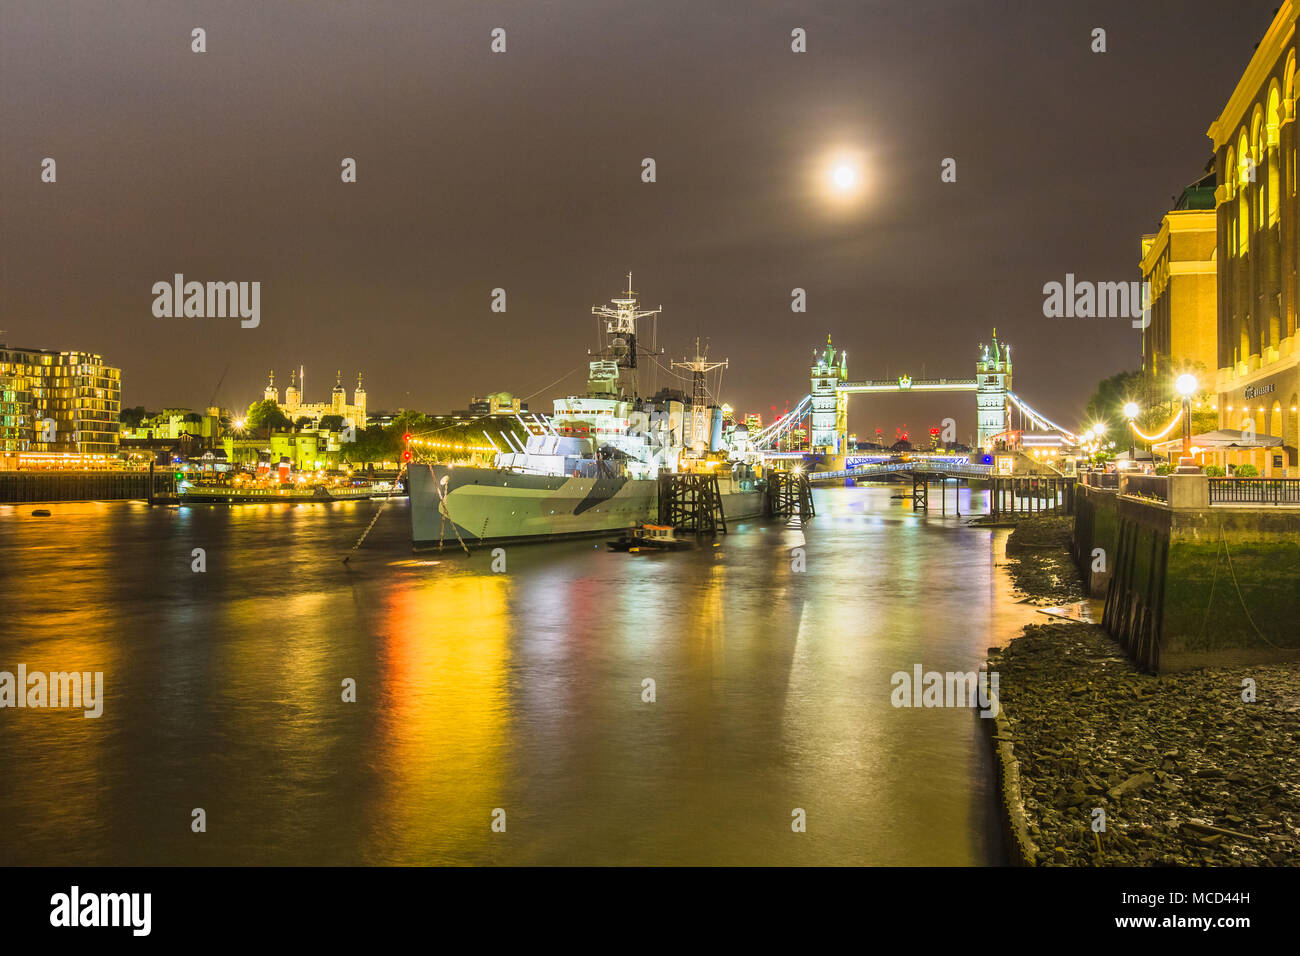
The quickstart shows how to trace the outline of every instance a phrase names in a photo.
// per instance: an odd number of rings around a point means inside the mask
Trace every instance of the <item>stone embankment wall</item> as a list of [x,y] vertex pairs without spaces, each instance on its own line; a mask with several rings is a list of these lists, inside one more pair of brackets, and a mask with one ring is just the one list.
[[[1016,754],[1015,737],[1007,715],[1000,705],[994,718],[977,718],[990,734],[997,771],[998,798],[1009,860],[1016,866],[1036,866],[1039,849],[1031,833],[1021,784],[1020,763]],[[984,666],[985,670],[996,671],[999,650],[990,647],[991,656]]]
[[0,471],[0,503],[25,503],[71,501],[144,499],[151,498],[151,483],[156,495],[175,495],[175,477],[170,471],[161,471],[151,477],[150,472]]
[[1079,488],[1073,550],[1090,593],[1106,599],[1103,626],[1141,667],[1154,671],[1300,657],[1300,509],[1229,506],[1183,508],[1094,488]]

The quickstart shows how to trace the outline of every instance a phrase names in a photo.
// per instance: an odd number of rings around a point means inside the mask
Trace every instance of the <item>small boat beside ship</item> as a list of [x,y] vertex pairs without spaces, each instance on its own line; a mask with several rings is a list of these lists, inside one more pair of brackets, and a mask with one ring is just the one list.
[[695,547],[694,543],[688,539],[676,537],[674,528],[670,526],[648,524],[624,533],[622,536],[607,543],[610,550],[618,552],[659,551],[674,551],[689,550]]
[[178,490],[177,498],[180,504],[290,503],[321,503],[382,498],[401,493],[400,488],[396,490],[389,483],[323,484],[265,484],[217,482],[184,483]]

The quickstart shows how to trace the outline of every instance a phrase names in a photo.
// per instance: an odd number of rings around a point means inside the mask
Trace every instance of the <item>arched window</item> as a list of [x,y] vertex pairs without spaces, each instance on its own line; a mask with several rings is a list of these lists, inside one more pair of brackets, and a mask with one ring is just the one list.
[[1252,158],[1255,164],[1253,182],[1253,228],[1257,230],[1263,228],[1265,222],[1263,204],[1263,186],[1268,177],[1267,166],[1268,161],[1263,139],[1262,109],[1257,103],[1252,121]]
[[[1281,120],[1279,88],[1275,82],[1270,89],[1265,119],[1266,125],[1265,133],[1267,145],[1274,157],[1280,142],[1279,133]],[[1281,185],[1279,171],[1279,160],[1269,160],[1268,169],[1267,224],[1271,227],[1278,222],[1280,214],[1280,193]]]
[[[1295,69],[1295,56],[1293,52],[1289,57],[1285,71],[1285,77],[1283,91],[1284,100],[1292,104],[1290,108],[1294,113],[1295,91],[1294,87]],[[1297,190],[1297,165],[1296,161],[1297,155],[1296,148],[1293,146],[1290,158],[1290,194],[1295,197]]]
[[1250,247],[1250,209],[1248,201],[1249,185],[1255,174],[1252,157],[1250,155],[1246,131],[1243,127],[1239,134],[1237,147],[1238,155],[1238,174],[1237,231],[1237,255],[1242,256],[1248,254]]
[[1290,400],[1289,410],[1284,413],[1284,424],[1281,434],[1287,447],[1288,459],[1288,464],[1292,466],[1296,465],[1297,448],[1300,444],[1300,417],[1297,406],[1297,394],[1293,393]]
[[1226,225],[1226,241],[1228,257],[1232,258],[1236,255],[1237,247],[1237,238],[1234,206],[1231,204],[1237,189],[1237,178],[1235,174],[1236,154],[1234,148],[1229,146],[1225,156],[1222,179],[1225,189],[1225,200],[1228,205],[1228,215]]

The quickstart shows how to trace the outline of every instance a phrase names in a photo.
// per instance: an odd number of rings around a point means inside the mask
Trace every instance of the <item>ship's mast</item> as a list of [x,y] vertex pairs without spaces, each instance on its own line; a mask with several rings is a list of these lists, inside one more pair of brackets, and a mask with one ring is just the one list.
[[614,361],[620,369],[620,381],[626,396],[636,398],[638,389],[637,374],[637,320],[654,316],[662,312],[662,306],[652,310],[639,311],[636,294],[632,289],[632,274],[628,272],[628,287],[624,296],[612,299],[609,306],[592,307],[592,313],[604,320],[604,332],[608,339],[608,343],[601,353]]
[[693,379],[692,404],[697,407],[705,407],[708,403],[708,397],[706,385],[706,373],[715,369],[728,367],[729,361],[725,359],[720,362],[708,362],[706,355],[707,349],[701,350],[700,339],[696,336],[695,343],[695,357],[682,362],[672,362],[670,366],[691,371]]
[[702,442],[706,449],[709,444],[710,423],[708,393],[706,383],[706,374],[710,371],[728,366],[729,360],[718,362],[709,362],[697,336],[695,340],[695,357],[682,362],[671,362],[672,367],[688,370],[692,373],[693,384],[692,399],[687,430],[691,445],[698,448]]

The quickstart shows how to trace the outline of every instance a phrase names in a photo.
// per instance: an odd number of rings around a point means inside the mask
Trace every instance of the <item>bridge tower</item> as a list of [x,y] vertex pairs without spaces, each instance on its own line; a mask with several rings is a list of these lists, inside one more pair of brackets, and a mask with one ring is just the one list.
[[811,385],[811,423],[810,444],[812,452],[820,452],[830,455],[842,455],[846,449],[848,393],[836,389],[837,382],[847,381],[847,354],[845,350],[837,353],[828,334],[826,347],[820,354],[814,349],[813,363],[810,369]]
[[977,444],[981,449],[990,450],[993,436],[1009,431],[1010,415],[1007,395],[1012,389],[1012,366],[1009,345],[999,345],[994,328],[991,345],[981,345],[982,353],[977,365]]

